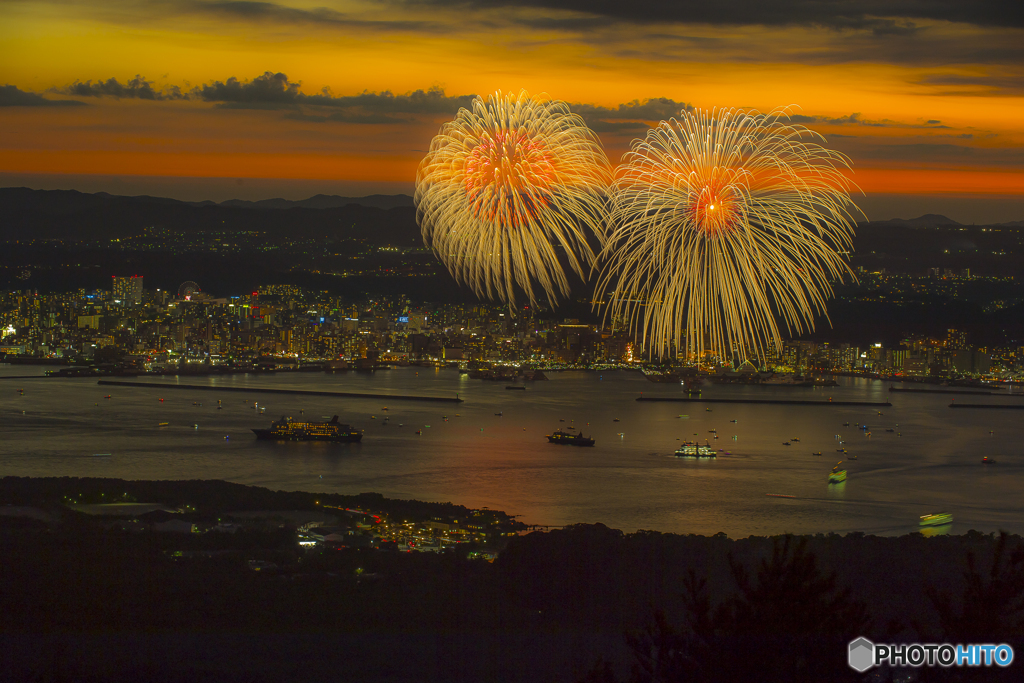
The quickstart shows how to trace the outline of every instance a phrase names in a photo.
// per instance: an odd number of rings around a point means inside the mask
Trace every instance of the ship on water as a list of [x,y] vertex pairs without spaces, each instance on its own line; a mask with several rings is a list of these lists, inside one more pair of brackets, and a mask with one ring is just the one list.
[[550,443],[563,445],[586,446],[594,446],[595,442],[593,438],[584,437],[582,433],[572,434],[559,429],[552,434],[546,436]]
[[953,519],[952,515],[949,513],[934,513],[920,516],[919,526],[940,526],[952,523]]
[[283,417],[278,421],[274,422],[269,429],[252,429],[258,439],[279,440],[357,442],[361,440],[363,432],[353,428],[349,425],[340,423],[338,415],[334,415],[329,422],[296,422],[290,417]]
[[696,442],[688,441],[681,444],[679,448],[675,451],[675,456],[683,458],[717,458],[717,452],[708,444],[701,445]]

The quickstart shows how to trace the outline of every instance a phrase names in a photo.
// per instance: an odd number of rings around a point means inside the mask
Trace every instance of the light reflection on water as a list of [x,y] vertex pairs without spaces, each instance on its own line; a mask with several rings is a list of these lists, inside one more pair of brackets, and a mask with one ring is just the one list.
[[[919,515],[940,511],[954,514],[953,533],[1004,529],[1024,534],[1022,427],[1017,412],[949,410],[950,395],[890,393],[883,382],[847,378],[834,388],[783,388],[705,385],[704,397],[887,401],[894,406],[807,406],[636,402],[636,396],[683,395],[679,386],[649,383],[638,372],[549,372],[550,381],[529,383],[527,391],[506,391],[504,383],[474,380],[449,369],[401,368],[369,375],[304,373],[179,379],[179,383],[460,396],[462,404],[101,387],[92,379],[0,380],[0,474],[28,476],[105,476],[132,479],[221,479],[279,489],[346,492],[376,491],[390,497],[443,501],[504,510],[534,524],[601,522],[616,528],[711,534],[722,530],[734,537],[785,532],[849,532],[899,534],[916,531]],[[249,431],[283,415],[312,419],[336,413],[366,433],[362,444],[257,442]],[[572,424],[598,440],[594,449],[548,445],[543,435]],[[705,439],[723,451],[715,461],[677,459],[671,455],[682,439]],[[827,473],[841,458],[849,481],[829,487]],[[39,374],[41,369],[0,365],[0,376]],[[963,402],[1018,402],[1024,399],[970,396]],[[256,401],[267,411],[260,416],[251,406]],[[986,454],[999,464],[981,465]]]

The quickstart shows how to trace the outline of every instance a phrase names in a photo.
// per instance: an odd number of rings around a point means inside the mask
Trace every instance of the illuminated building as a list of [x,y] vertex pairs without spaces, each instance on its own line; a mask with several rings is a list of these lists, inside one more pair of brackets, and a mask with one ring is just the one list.
[[143,276],[120,277],[113,276],[113,298],[115,302],[120,302],[122,306],[129,307],[141,305],[143,288]]

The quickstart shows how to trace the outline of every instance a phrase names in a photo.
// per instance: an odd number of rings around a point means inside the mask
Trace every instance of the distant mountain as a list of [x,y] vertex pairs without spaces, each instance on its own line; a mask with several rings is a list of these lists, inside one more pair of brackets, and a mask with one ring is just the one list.
[[[256,201],[238,200],[229,200],[219,203],[220,206],[243,208],[264,209],[285,209],[296,208],[323,209],[338,208],[354,204],[364,206],[383,209],[388,209],[413,206],[413,198],[407,195],[372,195],[364,197],[346,197],[335,195],[319,194],[304,200],[288,200],[279,198]],[[205,201],[194,205],[206,205]]]
[[1014,221],[997,224],[995,224],[999,227],[1009,227],[1024,228],[1024,220],[1019,221]]
[[927,214],[913,219],[904,219],[894,218],[887,221],[880,221],[882,222],[895,223],[914,226],[922,226],[961,225],[961,224],[945,216],[936,214]]
[[[191,203],[171,199],[145,196],[129,197],[101,193],[91,194],[70,190],[33,190],[26,188],[0,188],[0,242],[29,239],[106,239],[137,235],[145,228],[160,228],[187,232],[212,231],[264,231],[272,235],[364,239],[376,244],[422,244],[411,199],[405,195],[350,198],[320,196],[294,203],[284,211],[209,202]],[[323,208],[309,207],[306,203],[330,205]]]

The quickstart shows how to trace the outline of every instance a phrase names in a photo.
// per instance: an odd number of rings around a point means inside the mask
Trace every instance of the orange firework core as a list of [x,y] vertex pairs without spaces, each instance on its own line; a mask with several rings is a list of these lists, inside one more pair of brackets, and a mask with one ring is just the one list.
[[521,129],[495,131],[482,136],[478,144],[468,153],[464,168],[464,188],[469,198],[474,216],[491,220],[500,213],[516,218],[533,219],[539,209],[547,204],[549,192],[556,176],[553,158],[543,141],[531,137]]
[[717,235],[735,229],[737,217],[737,207],[728,183],[712,180],[691,185],[689,196],[690,201],[688,208],[692,222],[701,233],[710,236]]

